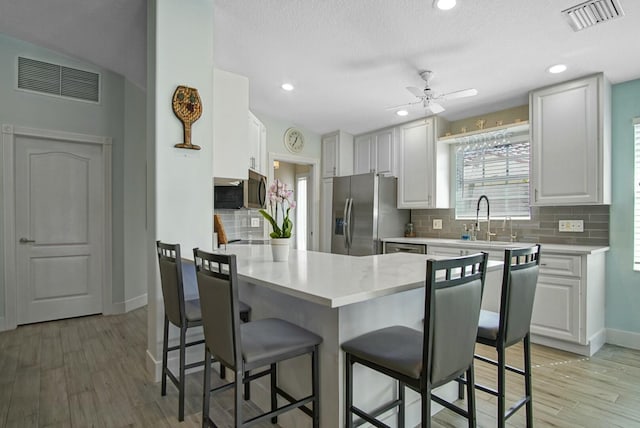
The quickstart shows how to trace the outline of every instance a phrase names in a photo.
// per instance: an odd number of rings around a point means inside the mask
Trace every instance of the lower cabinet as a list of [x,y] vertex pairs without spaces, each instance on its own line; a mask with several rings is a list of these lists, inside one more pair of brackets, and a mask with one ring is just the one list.
[[[553,347],[584,355],[592,355],[605,343],[605,252],[575,255],[558,252],[546,251],[543,243],[539,274],[531,324],[532,341]],[[483,298],[483,309],[499,312],[500,300],[501,276],[498,280],[495,275],[488,275]],[[476,248],[451,247],[427,245],[427,254],[455,257],[471,254],[483,250]],[[490,260],[504,260],[504,252],[493,249],[488,251]]]

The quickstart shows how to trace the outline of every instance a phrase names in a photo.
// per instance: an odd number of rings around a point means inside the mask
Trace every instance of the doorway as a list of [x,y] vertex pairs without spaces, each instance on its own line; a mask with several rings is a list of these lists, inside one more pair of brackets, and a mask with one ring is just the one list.
[[293,245],[295,249],[317,250],[318,246],[317,235],[318,225],[319,189],[315,188],[319,185],[319,159],[307,158],[299,156],[273,153],[269,153],[269,180],[278,179],[287,184],[289,188],[294,189],[294,199],[296,203],[296,208],[293,213],[292,221],[294,222],[293,237]]
[[3,167],[5,219],[4,224],[5,245],[6,329],[14,328],[18,325],[104,312],[102,304],[111,300],[110,276],[111,208],[110,176],[111,142],[108,138],[3,125]]

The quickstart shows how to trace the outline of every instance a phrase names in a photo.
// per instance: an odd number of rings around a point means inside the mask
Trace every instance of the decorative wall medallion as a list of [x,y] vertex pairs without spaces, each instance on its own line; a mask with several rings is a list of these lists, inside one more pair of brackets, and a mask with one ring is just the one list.
[[201,150],[200,146],[191,144],[191,126],[195,121],[199,119],[202,113],[202,104],[197,89],[185,86],[178,86],[174,93],[172,103],[173,111],[183,124],[184,132],[183,136],[184,142],[180,144],[176,144],[175,147],[196,150]]

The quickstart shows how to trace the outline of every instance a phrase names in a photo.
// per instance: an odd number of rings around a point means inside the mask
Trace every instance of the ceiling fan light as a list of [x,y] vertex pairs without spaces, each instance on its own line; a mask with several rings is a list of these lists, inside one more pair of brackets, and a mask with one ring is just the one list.
[[555,64],[557,65],[553,65],[548,68],[547,71],[552,74],[556,74],[561,73],[567,70],[567,66],[563,64]]
[[399,116],[403,117],[408,115],[408,111],[406,110],[399,110],[395,113]]
[[449,10],[455,7],[456,5],[456,0],[435,0],[435,5],[438,9],[443,10]]

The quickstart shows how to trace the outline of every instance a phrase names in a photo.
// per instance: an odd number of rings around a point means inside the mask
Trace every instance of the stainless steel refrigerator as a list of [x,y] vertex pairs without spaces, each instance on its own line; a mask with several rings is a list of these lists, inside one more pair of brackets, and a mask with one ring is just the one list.
[[358,256],[377,254],[381,252],[381,238],[403,236],[404,226],[409,220],[409,210],[397,210],[397,179],[392,177],[383,177],[373,173],[365,174],[342,177],[334,177],[333,182],[332,231],[331,252],[337,254],[344,254]]

